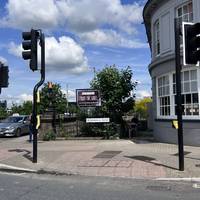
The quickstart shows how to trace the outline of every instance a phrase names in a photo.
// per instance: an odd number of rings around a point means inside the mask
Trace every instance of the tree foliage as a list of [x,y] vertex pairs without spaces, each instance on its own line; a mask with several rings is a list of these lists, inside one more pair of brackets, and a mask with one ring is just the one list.
[[0,106],[0,119],[3,119],[7,117],[8,115],[7,110],[4,108]]
[[40,94],[41,98],[40,108],[40,112],[43,113],[48,110],[51,106],[51,108],[55,108],[55,111],[58,113],[62,113],[66,112],[67,104],[67,100],[65,94],[63,94],[61,90],[61,86],[58,84],[53,84],[51,92],[50,89],[49,91],[48,85],[49,84],[45,83],[43,88],[42,89]]
[[19,113],[21,115],[30,115],[30,114],[32,111],[32,102],[30,101],[24,101],[22,105],[12,104],[11,111],[12,115],[14,113]]
[[133,108],[135,96],[130,92],[134,90],[136,86],[136,82],[132,82],[132,76],[133,74],[129,66],[125,69],[120,71],[114,66],[109,66],[107,67],[106,67],[101,71],[97,73],[95,77],[92,81],[91,84],[91,88],[100,90],[102,103],[100,110],[104,115],[111,117],[112,120],[119,123],[121,121],[123,113],[128,111]]
[[135,112],[139,117],[139,118],[143,119],[147,119],[148,115],[147,110],[147,104],[153,101],[152,100],[149,96],[149,98],[144,98],[135,102]]

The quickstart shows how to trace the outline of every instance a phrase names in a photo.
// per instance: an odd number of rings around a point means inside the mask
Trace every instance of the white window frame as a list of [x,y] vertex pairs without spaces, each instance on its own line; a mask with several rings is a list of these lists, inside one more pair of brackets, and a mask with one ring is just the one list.
[[[193,2],[194,1],[190,0],[186,2],[176,8],[176,16],[177,18],[181,18],[182,23],[183,22],[193,22],[194,18],[193,3]],[[183,12],[184,12],[184,8],[185,6],[189,6],[189,4],[192,4],[192,12],[184,13]],[[181,9],[182,10],[182,15],[180,16],[178,16],[178,10]],[[184,16],[187,16],[187,20],[186,21],[184,20]],[[192,14],[192,20],[188,19],[190,18],[190,14]]]
[[[157,108],[157,117],[159,118],[168,119],[171,115],[171,106],[172,108],[171,103],[171,94],[170,96],[171,92],[170,79],[170,73],[166,73],[168,74],[163,74],[160,76],[156,78],[156,92]],[[160,105],[161,107],[160,103],[160,99],[159,92],[158,82],[159,78],[164,77],[164,76],[168,76],[169,78],[169,90],[170,104],[169,103],[170,107],[170,115],[161,115],[160,110]]]
[[[157,104],[156,108],[157,112],[157,119],[175,119],[178,117],[175,114],[175,103],[173,91],[173,75],[175,72],[176,71],[172,71],[172,72],[164,74],[163,74],[160,76],[156,77],[156,96]],[[158,90],[158,79],[167,75],[169,76],[170,94],[169,93],[170,99],[170,114],[171,115],[167,116],[160,115],[160,102]],[[200,71],[199,67],[193,66],[195,67],[191,67],[183,69],[182,72],[186,71],[197,70],[197,91],[198,95],[199,109],[199,115],[183,115],[183,119],[190,120],[199,120],[200,118]],[[188,94],[191,94],[195,92],[192,92]],[[185,92],[184,94],[186,94]]]

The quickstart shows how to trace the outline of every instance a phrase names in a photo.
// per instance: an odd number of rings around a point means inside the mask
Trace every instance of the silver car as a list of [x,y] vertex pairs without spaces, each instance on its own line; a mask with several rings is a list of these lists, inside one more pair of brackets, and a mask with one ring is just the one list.
[[17,116],[11,116],[4,120],[0,122],[0,136],[16,136],[18,137],[24,134],[28,134],[29,132],[29,123],[30,125],[29,117],[26,115],[21,115]]

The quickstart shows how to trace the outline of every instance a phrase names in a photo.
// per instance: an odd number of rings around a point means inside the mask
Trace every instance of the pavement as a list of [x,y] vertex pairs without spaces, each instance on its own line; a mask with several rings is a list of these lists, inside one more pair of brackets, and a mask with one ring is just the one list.
[[162,180],[175,179],[173,180],[181,179],[188,180],[200,178],[200,147],[185,146],[185,170],[181,172],[178,169],[178,158],[177,153],[178,149],[177,145],[160,143],[145,139],[121,140],[74,140],[42,141],[38,142],[38,163],[32,163],[32,145],[28,141],[28,136],[17,138],[9,138],[5,140],[0,139],[0,170],[13,170],[30,171],[30,173],[50,173],[68,175],[76,174],[81,175],[90,176],[121,177],[141,179],[157,179]]

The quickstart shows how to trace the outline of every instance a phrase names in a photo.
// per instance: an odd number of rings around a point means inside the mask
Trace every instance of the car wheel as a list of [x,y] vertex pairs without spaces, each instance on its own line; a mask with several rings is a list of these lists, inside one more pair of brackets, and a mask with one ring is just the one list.
[[16,131],[16,136],[19,137],[21,136],[21,129],[18,128]]

